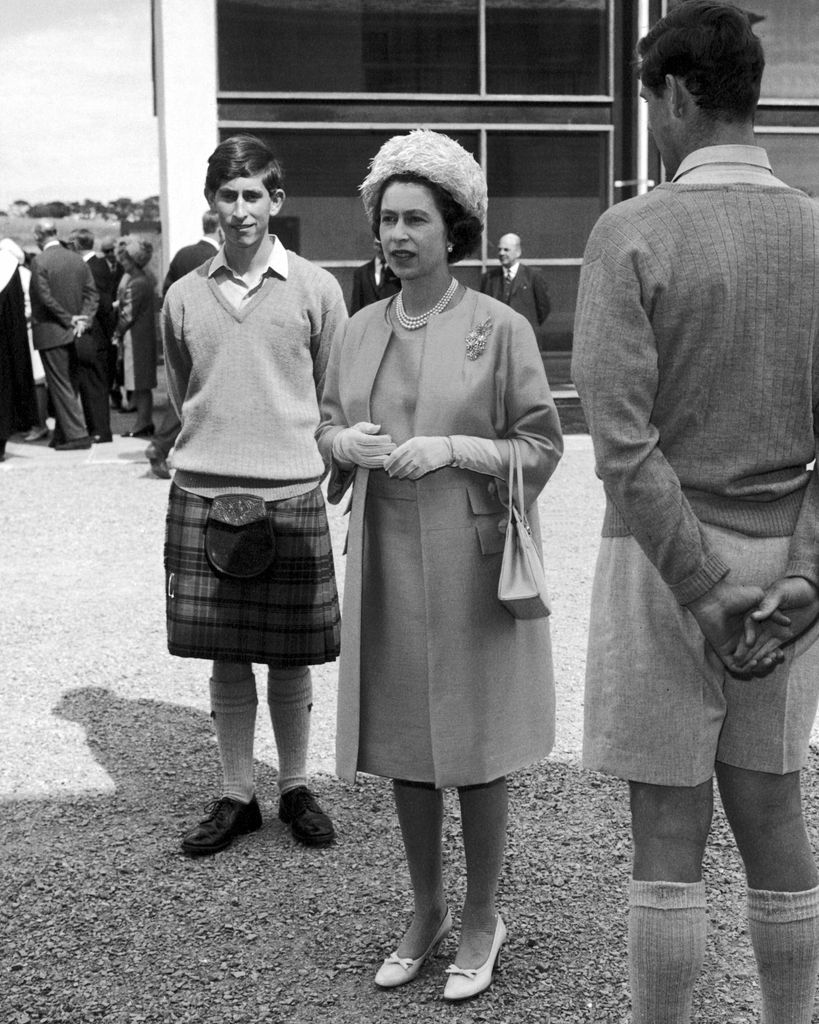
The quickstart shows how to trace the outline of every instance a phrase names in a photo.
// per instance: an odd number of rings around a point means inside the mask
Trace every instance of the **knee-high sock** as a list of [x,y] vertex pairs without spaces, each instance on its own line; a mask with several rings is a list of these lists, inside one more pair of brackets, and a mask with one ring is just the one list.
[[253,766],[253,752],[257,703],[256,682],[251,670],[246,677],[225,681],[211,678],[210,687],[212,716],[218,742],[223,774],[223,788],[222,795],[246,803],[250,801],[254,793]]
[[312,679],[309,666],[292,669],[268,669],[268,702],[277,748],[279,765],[278,782],[280,793],[307,784],[307,758],[310,730],[310,715],[312,707]]
[[819,963],[819,887],[801,892],[783,892],[747,889],[748,926],[759,972],[763,1006],[762,1024],[811,1024]]
[[634,1024],[686,1024],[690,1021],[693,989],[703,963],[707,927],[704,882],[688,883],[631,880],[629,897],[629,970]]

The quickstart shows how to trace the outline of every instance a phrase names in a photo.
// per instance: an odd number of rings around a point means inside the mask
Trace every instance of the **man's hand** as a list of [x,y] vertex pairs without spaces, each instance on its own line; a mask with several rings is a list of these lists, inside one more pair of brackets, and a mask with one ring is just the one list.
[[794,641],[814,624],[819,616],[819,588],[806,578],[795,576],[781,578],[773,583],[765,592],[758,608],[746,614],[743,636],[734,653],[734,658],[742,672],[757,673],[768,665],[772,667],[783,658],[781,647]]
[[764,596],[763,588],[729,583],[727,576],[721,580],[709,591],[687,606],[695,618],[705,638],[728,670],[734,675],[765,675],[772,667],[743,668],[735,653],[744,638],[746,616],[759,606]]
[[384,468],[391,477],[415,480],[434,470],[450,464],[452,455],[451,447],[446,437],[427,437],[422,436],[411,438],[396,448],[384,463]]
[[72,316],[71,322],[73,328],[74,338],[80,338],[88,327],[88,318],[81,315]]

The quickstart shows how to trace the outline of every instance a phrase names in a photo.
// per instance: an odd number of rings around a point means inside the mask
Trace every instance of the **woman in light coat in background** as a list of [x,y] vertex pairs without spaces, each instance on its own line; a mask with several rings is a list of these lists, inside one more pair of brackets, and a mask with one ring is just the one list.
[[395,297],[367,306],[350,320],[342,342],[334,345],[328,368],[318,440],[326,461],[333,462],[328,497],[335,502],[354,479],[343,616],[337,739],[338,773],[349,780],[359,771],[391,777],[414,893],[415,915],[400,943],[376,974],[375,983],[386,988],[410,982],[453,925],[442,884],[442,786],[458,787],[466,858],[467,888],[459,945],[444,993],[447,999],[462,999],[486,989],[507,930],[494,902],[504,854],[507,808],[506,774],[547,756],[554,740],[554,690],[548,620],[515,620],[496,599],[504,539],[498,482],[507,478],[510,439],[516,439],[522,455],[532,527],[539,538],[535,499],[555,468],[562,450],[560,427],[533,332],[525,319],[502,304],[457,283],[449,265],[467,256],[479,239],[486,211],[486,183],[479,165],[458,143],[434,131],[417,131],[389,140],[375,158],[361,192],[366,211],[403,290]]
[[122,435],[129,437],[148,437],[154,434],[152,389],[157,385],[156,293],[154,276],[146,269],[154,250],[149,242],[133,237],[124,240],[117,256],[125,272],[117,292],[117,322],[114,333],[114,341],[119,345],[122,360],[125,390],[132,394],[132,400],[136,408],[137,419],[133,429]]

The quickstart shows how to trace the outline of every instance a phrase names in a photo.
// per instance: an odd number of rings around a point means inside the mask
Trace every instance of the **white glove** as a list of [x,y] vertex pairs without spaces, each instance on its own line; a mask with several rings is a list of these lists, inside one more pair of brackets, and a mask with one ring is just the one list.
[[389,434],[379,434],[380,426],[364,421],[342,430],[333,439],[332,449],[335,460],[344,467],[355,465],[367,468],[382,468],[387,457],[396,447]]
[[449,437],[429,437],[421,436],[409,439],[394,450],[384,464],[384,468],[391,477],[415,480],[438,468],[452,464],[453,452]]

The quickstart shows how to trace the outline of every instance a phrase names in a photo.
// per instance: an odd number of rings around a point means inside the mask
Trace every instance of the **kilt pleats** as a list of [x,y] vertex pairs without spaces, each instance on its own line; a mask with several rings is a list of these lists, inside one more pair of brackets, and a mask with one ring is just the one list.
[[302,495],[266,503],[266,511],[276,537],[276,556],[269,570],[254,579],[238,581],[220,576],[211,568],[204,551],[204,532],[211,501],[172,485],[167,513],[165,543],[166,615],[169,652],[175,655],[216,660],[263,663],[282,668],[333,661],[338,656],[340,643],[340,615],[329,530],[321,487]]

